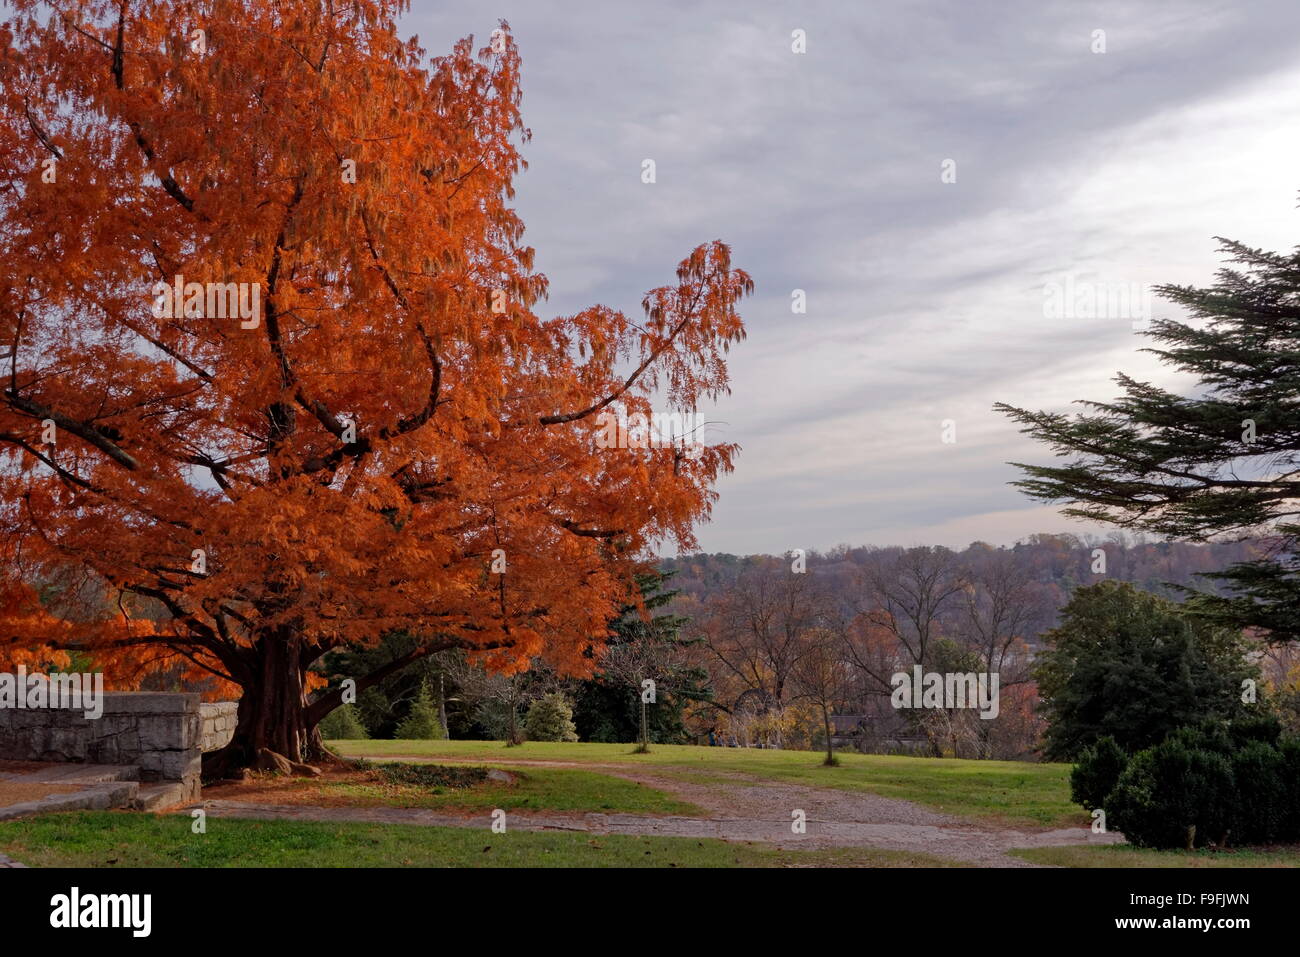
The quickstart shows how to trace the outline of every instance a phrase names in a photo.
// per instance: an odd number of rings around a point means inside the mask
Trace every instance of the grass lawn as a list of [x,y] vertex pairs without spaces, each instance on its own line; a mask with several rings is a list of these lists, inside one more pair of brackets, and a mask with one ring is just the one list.
[[393,785],[377,783],[354,784],[346,783],[338,785],[340,793],[360,800],[350,800],[349,804],[360,805],[367,799],[393,806],[439,809],[522,809],[572,811],[603,811],[648,814],[700,815],[701,809],[644,785],[609,775],[575,769],[527,768],[494,762],[493,766],[521,775],[514,785],[491,784],[467,789],[427,789],[412,785]]
[[1014,850],[1009,853],[1038,864],[1075,868],[1221,868],[1300,867],[1300,846],[1259,849],[1232,849],[1221,851],[1199,850],[1190,852],[1179,850],[1156,850],[1136,848],[1126,845],[1102,845],[1037,848]]
[[635,754],[631,744],[529,742],[509,749],[503,743],[476,741],[349,740],[329,742],[339,754],[384,757],[413,756],[510,766],[512,758],[659,768],[686,773],[739,772],[777,781],[866,792],[912,801],[953,815],[1015,825],[1080,826],[1090,823],[1087,814],[1069,801],[1069,765],[1061,764],[920,758],[840,753],[840,767],[822,768],[820,753],[782,750],[655,745],[649,754]]
[[383,780],[378,773],[331,773],[316,779],[265,776],[245,783],[212,785],[204,789],[205,798],[258,802],[362,807],[385,806],[442,810],[541,810],[699,816],[702,810],[651,787],[628,780],[587,770],[513,766],[495,761],[492,766],[519,774],[515,783],[509,785],[490,782],[463,787],[440,786]]
[[32,819],[0,822],[0,851],[30,866],[107,867],[780,867],[792,866],[905,867],[953,865],[923,855],[868,849],[840,849],[829,851],[782,851],[751,844],[730,844],[719,840],[537,832],[494,834],[487,830],[384,824],[269,821],[209,817],[206,834],[192,834],[189,816],[109,812],[49,814]]

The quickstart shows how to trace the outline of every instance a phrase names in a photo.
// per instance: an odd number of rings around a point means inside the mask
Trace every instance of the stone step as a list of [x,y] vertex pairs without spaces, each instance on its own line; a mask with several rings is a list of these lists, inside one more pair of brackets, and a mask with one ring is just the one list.
[[140,768],[135,765],[119,765],[59,763],[47,766],[23,776],[24,780],[32,782],[53,783],[63,785],[94,784],[123,781],[140,781]]
[[133,805],[140,787],[139,782],[115,780],[90,785],[76,792],[50,795],[38,800],[0,807],[0,820],[4,820],[50,812],[86,810],[106,810],[112,808],[127,808]]
[[191,802],[193,798],[192,790],[182,782],[162,782],[154,784],[146,784],[139,787],[132,804],[133,809],[143,811],[161,811]]

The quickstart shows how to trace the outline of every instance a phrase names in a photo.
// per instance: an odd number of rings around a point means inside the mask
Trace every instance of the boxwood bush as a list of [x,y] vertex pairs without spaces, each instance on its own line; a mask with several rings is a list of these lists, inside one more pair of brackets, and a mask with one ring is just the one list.
[[1130,843],[1140,847],[1169,848],[1203,846],[1210,843],[1224,844],[1231,830],[1234,780],[1231,764],[1221,753],[1188,747],[1174,735],[1132,757],[1104,805],[1109,820],[1122,831]]
[[[1106,799],[1113,790],[1128,762],[1128,756],[1111,735],[1098,738],[1095,744],[1084,749],[1071,773],[1071,799],[1089,811],[1105,807]],[[1119,826],[1113,822],[1111,826]]]
[[1105,737],[1083,752],[1071,775],[1071,799],[1087,809],[1104,808],[1109,826],[1122,831],[1129,842],[1137,846],[1165,848],[1300,841],[1300,738],[1282,736],[1280,723],[1270,716],[1252,717],[1231,721],[1208,721],[1174,730],[1161,742],[1130,757],[1111,739]]
[[1231,760],[1236,790],[1235,817],[1232,835],[1234,842],[1247,844],[1268,842],[1280,838],[1289,800],[1288,789],[1284,778],[1285,764],[1282,753],[1275,747],[1261,740],[1254,740],[1247,743],[1234,753]]
[[1300,842],[1300,737],[1285,737],[1279,743],[1278,750],[1282,759],[1282,768],[1281,772],[1286,796],[1286,805],[1280,826],[1279,840],[1286,842]]

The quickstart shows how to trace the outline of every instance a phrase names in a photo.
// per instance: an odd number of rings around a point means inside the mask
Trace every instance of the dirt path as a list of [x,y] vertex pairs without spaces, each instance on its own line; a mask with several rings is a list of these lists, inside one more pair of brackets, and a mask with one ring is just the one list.
[[[1092,834],[1089,829],[1024,830],[975,824],[904,801],[865,793],[776,782],[733,772],[710,771],[708,781],[693,780],[690,771],[676,768],[631,768],[624,764],[523,759],[502,761],[502,765],[595,770],[655,788],[704,809],[704,817],[515,810],[508,812],[507,827],[527,831],[564,830],[601,834],[670,836],[765,842],[785,848],[865,847],[925,854],[981,866],[1027,867],[1035,865],[1005,853],[1012,848],[1120,842],[1118,834]],[[430,826],[490,827],[490,815],[402,808],[336,808],[293,806],[218,800],[201,804],[211,815],[270,819],[399,823]],[[807,832],[798,835],[791,830],[796,810],[804,813]],[[385,755],[373,759],[429,762],[435,759]],[[458,763],[445,758],[436,763]]]

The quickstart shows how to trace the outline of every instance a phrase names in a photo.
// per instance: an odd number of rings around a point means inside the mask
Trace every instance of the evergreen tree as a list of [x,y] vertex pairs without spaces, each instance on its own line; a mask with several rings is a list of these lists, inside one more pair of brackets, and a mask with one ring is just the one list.
[[395,737],[399,739],[447,739],[446,730],[442,727],[437,707],[426,685],[421,685],[416,697],[411,706],[406,717],[398,726]]
[[1170,366],[1197,376],[1199,386],[1183,396],[1121,374],[1116,379],[1124,394],[1110,403],[1081,402],[1089,411],[1072,416],[1025,410],[1000,403],[995,407],[1023,425],[1023,431],[1048,444],[1067,462],[1053,466],[1016,464],[1029,476],[1016,484],[1030,496],[1048,502],[1068,502],[1067,514],[1190,540],[1265,533],[1265,548],[1259,556],[1209,576],[1228,585],[1229,595],[1197,594],[1189,607],[1220,624],[1268,629],[1272,641],[1300,641],[1300,510],[1300,335],[1300,248],[1288,256],[1218,240],[1233,267],[1219,270],[1216,283],[1208,288],[1168,285],[1157,288],[1162,297],[1186,308],[1197,325],[1166,319],[1154,321],[1148,334],[1157,345],[1147,350]]
[[321,736],[325,740],[337,740],[364,739],[368,738],[368,733],[358,714],[356,706],[348,704],[341,706],[323,719],[319,726]]
[[[637,603],[626,604],[611,625],[612,633],[595,678],[578,683],[574,718],[583,740],[620,742],[641,741],[643,748],[651,742],[678,743],[687,740],[683,711],[690,701],[707,701],[712,697],[706,670],[687,664],[684,649],[698,641],[681,636],[687,618],[662,611],[679,593],[664,586],[673,573],[654,570],[636,576],[645,618]],[[642,700],[642,681],[648,678],[655,681],[655,703],[646,707]]]
[[[423,687],[439,689],[445,701],[446,686],[442,679],[453,652],[444,652],[426,657],[410,667],[398,668],[393,667],[418,647],[422,639],[404,630],[387,633],[375,647],[363,648],[347,647],[330,652],[322,658],[317,670],[330,676],[330,689],[339,687],[345,678],[359,680],[368,674],[390,668],[394,669],[377,683],[363,689],[358,693],[356,707],[360,719],[374,738],[390,738],[398,736],[397,729],[405,715],[408,702],[415,700]],[[439,726],[448,727],[442,715],[445,706],[436,699],[433,706],[439,711]]]
[[1107,735],[1129,754],[1156,744],[1174,729],[1211,719],[1243,715],[1242,682],[1258,674],[1245,658],[1245,649],[1239,631],[1217,627],[1185,614],[1179,606],[1125,583],[1104,582],[1076,590],[1063,612],[1062,625],[1046,634],[1049,646],[1037,659],[1035,675],[1048,723],[1044,751],[1049,760],[1072,760]]
[[531,703],[525,719],[525,732],[529,740],[536,741],[563,742],[575,742],[579,740],[572,718],[572,706],[562,693],[555,692],[544,695]]

